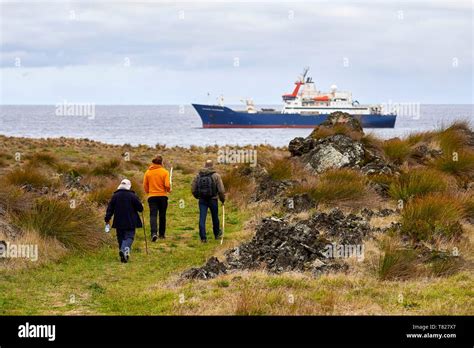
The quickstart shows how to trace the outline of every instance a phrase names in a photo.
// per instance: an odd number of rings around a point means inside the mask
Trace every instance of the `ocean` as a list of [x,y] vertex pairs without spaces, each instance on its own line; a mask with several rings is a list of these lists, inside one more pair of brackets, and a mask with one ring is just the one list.
[[[311,129],[203,129],[199,117],[191,105],[180,106],[176,105],[137,106],[133,105],[96,105],[92,113],[86,113],[81,116],[58,116],[56,105],[27,106],[11,105],[2,105],[0,109],[0,135],[40,138],[56,137],[85,138],[112,144],[129,144],[133,145],[144,144],[152,146],[159,144],[188,147],[192,145],[202,146],[211,145],[248,145],[267,144],[275,146],[286,146],[293,137],[304,137],[311,133]],[[372,133],[384,139],[403,136],[412,132],[436,129],[455,120],[466,120],[474,124],[474,104],[456,105],[434,105],[422,104],[418,117],[406,116],[398,116],[395,129],[365,129],[365,133]]]

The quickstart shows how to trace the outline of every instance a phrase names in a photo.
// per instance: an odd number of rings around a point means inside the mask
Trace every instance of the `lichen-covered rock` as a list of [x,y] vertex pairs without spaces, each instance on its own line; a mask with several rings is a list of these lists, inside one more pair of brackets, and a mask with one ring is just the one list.
[[362,143],[354,140],[347,136],[340,134],[336,134],[316,141],[313,149],[302,157],[302,160],[307,163],[307,168],[313,170],[318,173],[321,173],[329,169],[348,167],[352,168],[357,167],[358,169],[364,160],[364,149]]
[[363,129],[361,124],[359,120],[348,113],[338,111],[330,114],[325,121],[320,124],[320,126],[324,126],[329,127],[334,126],[338,124],[343,124],[354,131],[363,133]]
[[315,275],[331,271],[347,269],[347,265],[342,258],[328,257],[328,246],[339,245],[361,246],[364,238],[369,237],[377,229],[372,229],[365,218],[354,214],[345,215],[341,210],[335,209],[328,213],[316,213],[308,219],[292,222],[282,219],[273,217],[263,219],[257,228],[254,236],[251,240],[225,252],[225,260],[221,262],[215,258],[211,258],[202,268],[193,268],[183,273],[182,277],[189,278],[207,279],[232,270],[265,270],[271,273],[279,273],[289,271],[308,271]]
[[283,208],[287,211],[293,213],[297,213],[311,209],[316,207],[317,203],[306,193],[301,194],[297,194],[291,197],[287,198],[283,201]]
[[211,257],[203,267],[196,268],[192,268],[186,271],[182,274],[182,278],[189,279],[204,279],[202,280],[214,278],[219,275],[227,273],[227,268],[225,264],[221,262],[215,257]]

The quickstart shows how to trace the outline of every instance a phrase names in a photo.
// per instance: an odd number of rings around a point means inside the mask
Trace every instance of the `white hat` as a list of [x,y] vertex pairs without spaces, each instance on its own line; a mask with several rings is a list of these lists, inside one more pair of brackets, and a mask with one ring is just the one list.
[[131,180],[125,179],[123,179],[120,184],[117,188],[117,190],[123,189],[130,190],[132,185],[130,181]]

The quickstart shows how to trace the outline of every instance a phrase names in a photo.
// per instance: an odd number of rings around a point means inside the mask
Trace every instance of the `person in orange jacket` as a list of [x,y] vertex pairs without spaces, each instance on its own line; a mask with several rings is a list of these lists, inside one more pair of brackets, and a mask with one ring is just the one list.
[[[170,182],[170,174],[163,166],[163,159],[161,155],[157,155],[152,161],[152,163],[145,173],[144,178],[143,185],[145,193],[148,195],[148,201],[150,213],[151,236],[153,243],[158,239],[156,238],[164,239],[166,230],[166,214],[168,203],[168,195],[171,191]],[[159,229],[157,225],[157,217],[159,214]]]

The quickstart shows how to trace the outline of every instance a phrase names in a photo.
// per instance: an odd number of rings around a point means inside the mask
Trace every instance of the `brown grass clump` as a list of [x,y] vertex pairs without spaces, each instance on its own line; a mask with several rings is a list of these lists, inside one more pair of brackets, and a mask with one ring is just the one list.
[[406,161],[411,154],[411,150],[410,146],[407,142],[402,140],[398,138],[393,138],[395,139],[390,139],[386,141],[382,144],[382,148],[385,155],[387,159],[398,165],[399,165]]
[[380,240],[380,249],[381,251],[376,268],[377,277],[381,280],[406,280],[417,276],[420,272],[417,252],[411,248],[405,247],[397,238],[388,236]]
[[465,210],[458,198],[442,194],[431,194],[412,201],[406,205],[401,214],[401,233],[415,241],[433,241],[437,236],[447,240],[459,237],[462,233],[462,228],[459,221],[465,216]]
[[470,180],[474,175],[474,152],[469,150],[464,150],[462,149],[457,151],[449,152],[445,154],[434,162],[434,167],[443,172],[454,175],[463,179]]
[[58,158],[54,154],[47,152],[37,152],[30,157],[28,158],[30,163],[33,165],[40,164],[42,164],[53,167],[54,166],[59,162]]
[[268,167],[266,167],[268,174],[272,180],[278,181],[291,179],[292,176],[291,163],[288,159],[284,158],[279,158],[281,159],[274,159],[270,164]]
[[91,192],[90,192],[87,199],[98,204],[99,205],[107,205],[111,198],[114,192],[117,190],[118,182],[117,180],[109,180],[104,183],[106,184],[96,188]]
[[322,174],[316,179],[307,180],[301,183],[292,190],[291,190],[290,194],[295,194],[308,193],[315,201],[324,203],[349,202],[358,203],[367,198],[369,191],[367,185],[367,179],[364,175],[357,171],[349,169],[333,169]]
[[251,169],[247,166],[238,166],[240,167],[235,167],[228,171],[223,174],[222,178],[223,182],[226,192],[226,197],[235,204],[240,207],[246,206],[252,194],[255,190],[255,183],[253,179],[249,174]]
[[7,183],[18,186],[29,185],[35,188],[50,187],[54,185],[53,180],[48,176],[38,169],[34,167],[29,166],[27,167],[17,167],[10,172],[5,175]]
[[118,173],[120,169],[121,165],[121,159],[115,158],[114,158],[110,160],[99,164],[90,172],[94,175],[101,176],[116,176]]
[[54,237],[63,244],[67,248],[81,251],[90,250],[102,245],[105,241],[106,236],[97,229],[100,224],[100,219],[95,208],[88,205],[79,203],[73,208],[68,201],[64,201],[51,197],[37,199],[33,210],[22,212],[16,218],[16,224],[24,229],[36,231],[43,237]]
[[420,168],[415,168],[403,173],[390,184],[389,194],[395,199],[407,202],[410,198],[418,197],[435,192],[443,192],[447,190],[449,186],[449,178],[441,172],[432,169]]

